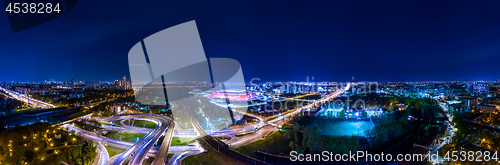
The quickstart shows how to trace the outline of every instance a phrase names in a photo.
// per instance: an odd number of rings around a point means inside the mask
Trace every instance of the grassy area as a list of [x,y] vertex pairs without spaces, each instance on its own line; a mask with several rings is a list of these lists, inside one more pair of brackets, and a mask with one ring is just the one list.
[[142,164],[145,165],[151,165],[153,162],[155,158],[153,157],[148,157],[148,158],[144,160]]
[[[150,121],[144,120],[136,120],[132,123],[135,124],[132,126],[139,127],[150,128],[154,128],[158,125],[155,123]],[[125,122],[126,124],[128,123],[126,122]]]
[[108,125],[106,126],[112,125],[107,122],[102,122],[98,121],[98,123],[100,123],[102,125]]
[[105,146],[105,147],[109,154],[110,159],[111,157],[121,153],[127,150],[125,149],[123,149],[119,148],[106,145]]
[[254,133],[253,131],[251,132],[250,132],[242,134],[235,135],[236,137],[240,137],[248,135]]
[[269,126],[269,124],[265,125],[254,130],[257,131],[258,131],[263,128]]
[[214,150],[209,146],[201,140],[199,140],[200,144],[206,149],[209,151],[196,155],[190,156],[184,159],[181,163],[183,165],[210,165],[217,164],[232,165],[236,165],[239,163],[238,162],[222,156],[221,154]]
[[167,157],[167,159],[169,159],[174,155],[172,154],[168,154]]
[[230,140],[231,138],[220,136],[222,137],[216,137],[217,139],[222,140]]
[[121,136],[121,140],[123,141],[136,142],[137,138],[140,139],[146,135],[147,134],[137,133],[128,132],[120,131],[115,131],[111,133],[110,133],[107,135],[105,135],[109,138],[116,139],[120,140],[120,134]]
[[[156,123],[151,121],[145,120],[137,120],[133,121],[133,120],[128,121],[130,120],[126,120],[125,119],[124,124],[128,125],[132,124],[132,122],[134,127],[154,128],[158,125]],[[117,120],[112,122],[114,125],[121,126],[120,120]],[[129,123],[130,121],[130,124]]]
[[[113,124],[118,126],[122,126],[121,125],[120,121],[122,120],[115,120],[117,121],[112,121]],[[127,121],[123,122],[126,124],[127,124]]]
[[88,114],[93,113],[89,110],[85,110],[78,112],[71,115],[70,116],[69,118],[72,119],[87,115]]
[[192,137],[173,137],[172,139],[171,146],[179,146],[186,145],[195,141],[196,138]]
[[75,122],[71,122],[77,127],[91,132],[94,132],[94,130],[101,130],[101,128],[97,126],[86,124],[82,122],[74,121]]
[[281,133],[277,132],[267,138],[263,140],[260,140],[250,144],[240,147],[233,149],[234,150],[243,154],[246,155],[253,157],[257,157],[257,156],[254,152],[258,150],[260,151],[267,152],[272,154],[281,155],[285,155],[289,153],[290,153],[291,149],[289,146],[290,142],[293,138],[286,139],[284,136],[285,132],[281,130]]
[[282,126],[282,129],[293,129],[293,126],[291,125],[286,124]]

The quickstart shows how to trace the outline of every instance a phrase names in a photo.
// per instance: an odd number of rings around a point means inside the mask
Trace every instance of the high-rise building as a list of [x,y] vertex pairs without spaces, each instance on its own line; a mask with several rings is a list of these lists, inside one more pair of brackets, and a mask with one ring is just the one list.
[[127,90],[131,89],[131,80],[127,80],[126,76],[124,76],[122,81],[121,79],[120,82],[120,87],[122,87],[122,89]]

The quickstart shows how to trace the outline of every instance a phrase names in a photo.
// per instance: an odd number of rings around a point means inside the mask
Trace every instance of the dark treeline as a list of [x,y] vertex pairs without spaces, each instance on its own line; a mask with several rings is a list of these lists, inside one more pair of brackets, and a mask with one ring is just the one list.
[[306,153],[319,154],[324,151],[331,151],[329,152],[340,154],[352,152],[356,152],[359,147],[359,138],[356,136],[331,136],[321,135],[319,132],[319,128],[317,125],[311,126],[302,126],[297,123],[293,127],[293,132],[292,140],[289,145],[293,150],[299,153]]

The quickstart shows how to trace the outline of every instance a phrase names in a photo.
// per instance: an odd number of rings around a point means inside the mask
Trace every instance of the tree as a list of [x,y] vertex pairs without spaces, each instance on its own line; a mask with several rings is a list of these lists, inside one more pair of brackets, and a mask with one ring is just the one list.
[[83,161],[81,159],[80,156],[82,155],[81,151],[82,153],[82,149],[79,145],[79,147],[75,147],[68,150],[67,155],[68,163],[73,164],[81,164],[79,163]]
[[341,115],[338,117],[343,118],[345,117],[345,114],[346,112],[344,108],[340,113],[339,115]]
[[364,118],[368,118],[368,113],[366,111],[362,111],[361,117]]
[[356,152],[359,145],[359,141],[358,137],[354,136],[331,136],[321,135],[319,131],[319,127],[316,125],[308,127],[309,126],[303,126],[300,132],[299,128],[300,128],[298,124],[295,124],[294,129],[296,131],[294,135],[294,140],[289,143],[289,147],[293,150],[296,150],[299,154],[306,153],[320,153],[323,151],[331,151],[334,153],[345,153],[351,151]]

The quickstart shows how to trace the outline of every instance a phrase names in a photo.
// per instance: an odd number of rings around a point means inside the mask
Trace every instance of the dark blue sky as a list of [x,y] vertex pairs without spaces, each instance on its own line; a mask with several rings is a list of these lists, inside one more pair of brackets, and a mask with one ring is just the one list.
[[285,81],[290,80],[305,81],[307,76],[314,76],[316,81],[350,81],[353,75],[358,81],[403,81],[460,80],[498,80],[500,76],[500,1],[325,1],[263,1],[146,1],[128,0],[112,1],[82,0],[73,10],[54,20],[34,28],[16,33],[12,33],[6,13],[0,14],[0,82],[21,81],[42,81],[52,79],[57,81],[82,80],[112,81],[128,74],[128,52],[135,43],[152,34],[169,27],[192,20],[196,20],[204,48],[207,57],[224,57],[236,59],[241,63],[246,80],[257,77],[265,81]]

